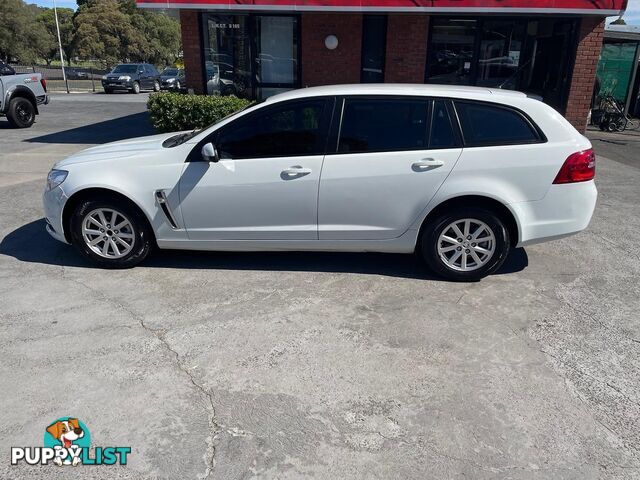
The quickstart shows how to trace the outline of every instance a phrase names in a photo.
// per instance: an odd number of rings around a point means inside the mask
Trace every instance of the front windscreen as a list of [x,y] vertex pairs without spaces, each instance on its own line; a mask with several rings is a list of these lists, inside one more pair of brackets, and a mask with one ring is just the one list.
[[137,71],[137,65],[117,65],[112,71],[112,73],[117,73],[122,74],[124,73],[129,74],[136,73]]

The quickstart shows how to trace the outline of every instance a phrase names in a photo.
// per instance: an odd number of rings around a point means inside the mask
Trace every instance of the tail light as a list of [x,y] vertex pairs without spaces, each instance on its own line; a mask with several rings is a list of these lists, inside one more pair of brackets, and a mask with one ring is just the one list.
[[45,92],[47,91],[46,80],[45,78],[42,78],[41,77],[40,82]]
[[580,182],[592,180],[595,176],[596,158],[592,149],[577,152],[570,155],[565,161],[552,184],[560,184]]

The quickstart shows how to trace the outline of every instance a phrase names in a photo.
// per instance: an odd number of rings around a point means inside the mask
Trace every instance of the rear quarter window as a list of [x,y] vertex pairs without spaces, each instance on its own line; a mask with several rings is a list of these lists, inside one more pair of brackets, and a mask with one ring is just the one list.
[[455,101],[455,106],[461,125],[465,146],[487,146],[520,144],[539,143],[543,140],[540,134],[527,118],[519,111],[506,107],[475,102]]

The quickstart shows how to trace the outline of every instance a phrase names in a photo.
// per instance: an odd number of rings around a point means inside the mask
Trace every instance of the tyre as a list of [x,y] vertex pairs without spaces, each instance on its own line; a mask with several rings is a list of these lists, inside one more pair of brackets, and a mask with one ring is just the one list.
[[73,245],[87,258],[105,268],[128,268],[137,265],[147,257],[154,243],[152,233],[144,216],[138,208],[125,201],[114,198],[104,198],[92,200],[84,200],[79,203],[72,214],[70,224],[70,232]]
[[181,85],[179,81],[177,81],[176,84],[176,89],[177,91],[181,91]]
[[113,92],[113,90],[111,89],[105,88],[104,90],[105,94],[112,94]]
[[137,94],[141,93],[140,92],[140,85],[137,81],[133,83],[132,92],[132,93]]
[[510,247],[509,233],[502,219],[490,210],[480,208],[455,208],[436,217],[425,226],[419,245],[419,252],[432,271],[447,279],[455,281],[476,281],[496,271],[506,260]]
[[12,99],[11,99],[7,113],[7,119],[12,126],[16,128],[27,128],[33,125],[36,113],[34,106],[27,98],[17,97]]
[[153,91],[155,92],[159,92],[160,90],[160,85],[158,81],[157,80],[154,82]]

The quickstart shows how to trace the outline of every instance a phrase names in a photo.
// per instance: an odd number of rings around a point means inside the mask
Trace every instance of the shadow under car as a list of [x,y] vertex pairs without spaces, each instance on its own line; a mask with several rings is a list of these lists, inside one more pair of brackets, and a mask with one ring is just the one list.
[[[220,252],[198,251],[158,250],[141,265],[154,268],[283,271],[299,271],[345,273],[372,274],[403,278],[441,280],[432,275],[419,259],[414,255],[379,253],[309,252]],[[94,264],[85,259],[72,247],[52,239],[45,230],[45,219],[40,219],[24,225],[9,233],[0,243],[0,254],[10,256],[24,262],[63,266],[94,267]],[[523,270],[528,264],[527,252],[522,248],[512,249],[505,263],[494,275],[511,273]]]

